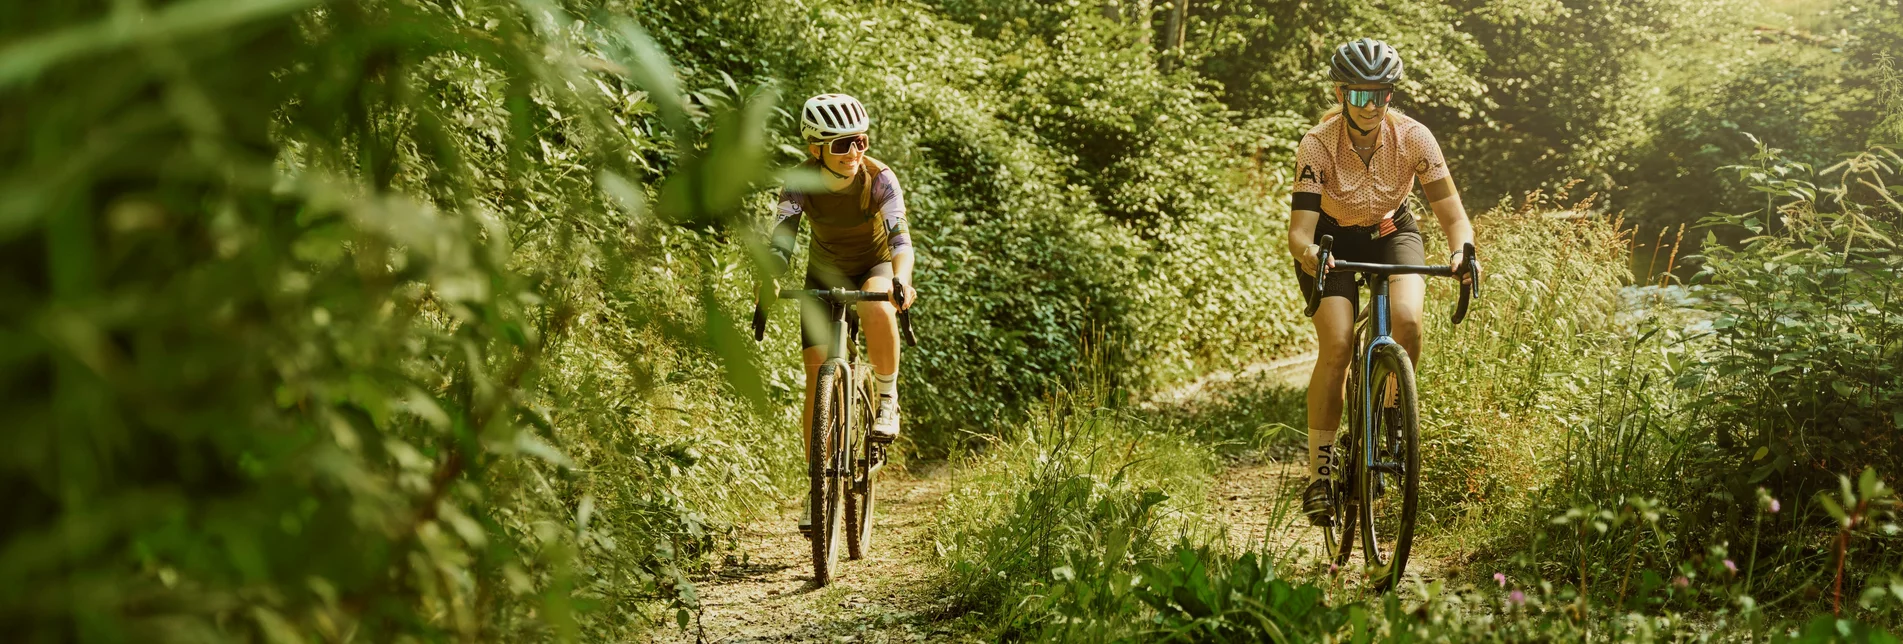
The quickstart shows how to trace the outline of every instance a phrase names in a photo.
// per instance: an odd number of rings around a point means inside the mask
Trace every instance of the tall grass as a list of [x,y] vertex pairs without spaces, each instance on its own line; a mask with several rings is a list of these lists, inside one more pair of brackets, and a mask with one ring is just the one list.
[[[957,609],[992,614],[1002,636],[1034,633],[1052,618],[1051,607],[1070,605],[1049,595],[1079,578],[1092,579],[1162,555],[1167,544],[1179,539],[1206,540],[1212,533],[1200,519],[1209,486],[1219,466],[1213,451],[1183,435],[1153,430],[1129,409],[1110,406],[1113,392],[1099,380],[1049,396],[1034,418],[977,454],[961,458],[943,509],[937,514],[934,538]],[[1100,606],[1068,612],[1075,617],[1118,612]],[[1113,601],[1115,594],[1096,596]]]

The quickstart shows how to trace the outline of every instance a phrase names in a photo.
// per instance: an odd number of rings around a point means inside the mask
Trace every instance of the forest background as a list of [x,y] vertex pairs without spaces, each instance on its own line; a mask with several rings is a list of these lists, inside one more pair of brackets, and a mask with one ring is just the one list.
[[[1000,485],[1051,482],[1009,460],[1052,462],[1036,428],[1065,408],[1052,394],[1086,390],[1108,410],[1197,375],[1301,351],[1310,337],[1283,249],[1294,144],[1330,100],[1322,65],[1335,43],[1366,35],[1392,41],[1409,61],[1397,106],[1432,127],[1445,147],[1497,278],[1475,325],[1432,331],[1467,354],[1424,370],[1437,537],[1471,542],[1469,570],[1507,570],[1549,603],[1463,610],[1426,600],[1459,628],[1566,629],[1763,629],[1837,611],[1827,629],[1891,628],[1903,588],[1885,478],[1903,470],[1903,344],[1893,144],[1903,141],[1903,6],[1894,0],[1656,0],[1035,2],[1023,1],[336,2],[192,1],[22,4],[0,19],[4,371],[10,443],[0,467],[11,500],[0,517],[0,620],[30,641],[395,639],[603,640],[682,626],[697,604],[694,579],[731,548],[729,530],[797,489],[795,320],[782,310],[766,345],[744,338],[759,231],[779,169],[801,158],[787,108],[814,92],[850,92],[874,113],[872,155],[900,169],[919,249],[919,348],[906,357],[907,453],[988,462]],[[1082,589],[1187,553],[1218,578],[1249,567],[1156,534],[1105,559],[1103,526],[1157,510],[1148,491],[1184,492],[1158,474],[1100,479],[1072,502],[1086,511],[1054,557],[1099,557],[1098,574],[1052,579],[1048,560],[1000,561],[1025,499],[954,500],[940,536],[959,611],[1020,607],[995,635],[1109,639],[1186,610],[1167,589],[1084,602]],[[1274,437],[1168,425],[1094,428],[1090,441],[1189,439],[1181,454],[1270,448]],[[1330,633],[1378,605],[1315,592],[1304,625]],[[1391,629],[1412,628],[1414,611],[1373,611]],[[1032,571],[980,583],[971,572]],[[1250,628],[1192,619],[1185,628]]]

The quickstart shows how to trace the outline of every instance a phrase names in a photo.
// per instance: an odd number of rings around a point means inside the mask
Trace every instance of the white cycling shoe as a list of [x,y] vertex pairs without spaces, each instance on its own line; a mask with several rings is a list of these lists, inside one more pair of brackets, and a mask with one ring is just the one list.
[[899,433],[899,408],[894,396],[880,395],[874,421],[871,430],[870,439],[875,442],[888,443],[894,440]]

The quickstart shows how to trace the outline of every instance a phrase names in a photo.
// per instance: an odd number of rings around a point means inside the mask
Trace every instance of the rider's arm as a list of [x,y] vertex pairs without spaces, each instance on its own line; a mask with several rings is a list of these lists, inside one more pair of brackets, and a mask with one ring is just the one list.
[[1426,127],[1417,127],[1408,133],[1410,143],[1420,157],[1416,165],[1416,177],[1422,186],[1429,205],[1436,215],[1451,249],[1460,249],[1473,240],[1473,230],[1437,140]]
[[773,252],[779,259],[781,263],[776,273],[784,273],[797,249],[797,237],[805,203],[804,195],[782,188],[776,209],[776,221],[771,233],[769,242]]
[[908,284],[912,282],[912,270],[914,262],[913,251],[903,194],[894,173],[888,169],[876,178],[873,197],[878,203],[886,232],[895,278]]
[[1456,252],[1466,244],[1472,242],[1474,234],[1471,223],[1465,211],[1461,198],[1450,177],[1446,177],[1424,185],[1430,207],[1434,212],[1447,238],[1451,252]]
[[1323,179],[1331,170],[1328,157],[1318,137],[1306,135],[1298,146],[1296,158],[1297,179],[1291,195],[1291,218],[1288,236],[1289,252],[1307,272],[1313,273],[1309,257],[1315,241],[1315,230],[1321,216],[1322,193],[1324,189]]

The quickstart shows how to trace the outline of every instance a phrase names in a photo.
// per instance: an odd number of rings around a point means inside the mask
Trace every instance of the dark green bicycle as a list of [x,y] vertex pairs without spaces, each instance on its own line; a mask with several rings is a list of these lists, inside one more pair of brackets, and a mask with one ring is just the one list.
[[[828,346],[829,353],[817,372],[808,446],[811,541],[816,586],[829,585],[838,563],[842,535],[851,560],[860,560],[871,547],[876,501],[873,476],[886,463],[888,443],[872,440],[873,398],[871,365],[863,361],[856,341],[858,325],[854,304],[879,300],[900,305],[897,288],[890,293],[835,288],[831,289],[781,289],[777,296],[782,299],[809,299],[832,305],[834,337]],[[908,311],[900,310],[898,320],[907,346],[917,346]],[[764,338],[766,315],[757,307],[753,316],[756,341]]]

